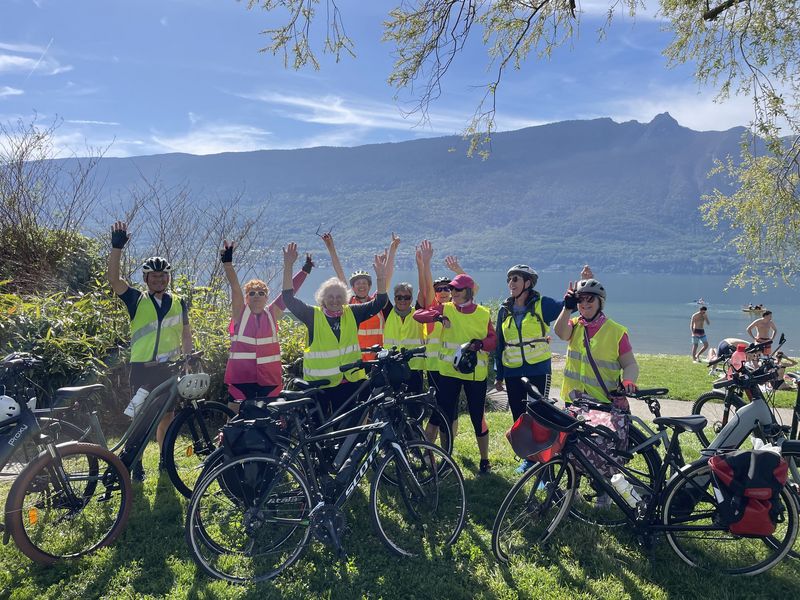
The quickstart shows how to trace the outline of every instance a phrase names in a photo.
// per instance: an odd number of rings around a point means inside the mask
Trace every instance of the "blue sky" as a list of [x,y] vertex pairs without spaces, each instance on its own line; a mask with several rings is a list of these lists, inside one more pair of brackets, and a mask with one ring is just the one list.
[[[276,22],[276,17],[233,0],[0,0],[0,121],[29,120],[35,113],[43,124],[62,119],[55,141],[61,152],[84,154],[85,146],[109,146],[108,156],[126,156],[175,152],[196,154],[327,145],[355,145],[461,133],[482,95],[481,87],[493,77],[485,70],[487,55],[477,39],[457,61],[444,83],[444,95],[431,106],[430,122],[421,127],[415,117],[404,118],[402,110],[410,107],[408,94],[400,97],[385,83],[393,63],[391,46],[381,41],[383,20],[397,0],[339,0],[345,27],[355,44],[356,58],[344,57],[340,63],[323,57],[321,71],[284,69],[282,58],[258,51],[269,42],[260,32]],[[699,130],[720,130],[749,123],[752,109],[748,98],[735,98],[722,105],[714,104],[714,90],[698,88],[689,65],[669,70],[661,52],[670,39],[655,15],[616,19],[602,43],[596,33],[609,1],[585,0],[579,4],[584,12],[577,40],[557,50],[549,62],[528,58],[521,71],[509,72],[499,91],[497,128],[506,130],[555,121],[609,116],[618,121],[647,121],[668,110],[681,124]]]

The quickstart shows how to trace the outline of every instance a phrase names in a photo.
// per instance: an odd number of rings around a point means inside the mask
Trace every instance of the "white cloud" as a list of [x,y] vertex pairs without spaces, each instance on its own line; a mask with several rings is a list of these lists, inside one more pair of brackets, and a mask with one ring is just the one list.
[[618,121],[635,120],[648,123],[656,114],[668,112],[682,125],[698,131],[725,130],[738,126],[747,126],[753,118],[753,106],[750,98],[743,96],[735,96],[722,103],[714,102],[714,93],[709,91],[698,92],[695,87],[679,87],[657,88],[649,90],[646,95],[629,97],[621,100],[616,100],[597,106],[598,113],[591,116],[609,116]]
[[27,44],[0,43],[0,47],[5,53],[0,54],[0,73],[7,72],[27,72],[28,77],[34,73],[50,76],[70,71],[74,68],[70,65],[63,65],[56,59],[47,54],[53,42],[52,38],[46,47]]
[[176,135],[168,135],[156,134],[151,137],[152,141],[158,146],[158,152],[181,152],[199,155],[258,150],[269,146],[269,140],[271,132],[249,125],[229,123],[209,123],[200,125],[194,124],[188,133]]
[[102,121],[98,120],[80,120],[76,119],[74,120],[66,120],[67,123],[74,124],[92,125],[113,126],[117,126],[121,124],[117,122]]
[[27,53],[39,55],[46,51],[46,47],[28,44],[15,44],[0,42],[0,50],[4,50],[16,53]]
[[0,98],[10,96],[15,96],[24,94],[23,90],[7,86],[0,86]]

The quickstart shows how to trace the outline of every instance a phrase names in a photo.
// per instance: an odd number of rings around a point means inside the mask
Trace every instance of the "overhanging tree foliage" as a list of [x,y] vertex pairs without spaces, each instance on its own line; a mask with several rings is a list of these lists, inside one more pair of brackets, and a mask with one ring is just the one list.
[[[753,117],[748,138],[743,140],[741,161],[720,162],[713,172],[727,174],[736,191],[729,195],[718,190],[702,206],[707,224],[722,230],[732,229],[724,236],[741,255],[743,267],[735,279],[738,284],[763,282],[764,278],[789,281],[800,272],[800,239],[795,226],[800,219],[797,182],[800,175],[800,100],[800,18],[797,0],[608,0],[607,19],[599,34],[604,37],[613,18],[621,13],[633,16],[645,8],[659,13],[675,36],[664,52],[672,65],[692,63],[698,83],[715,87],[720,102],[734,95],[747,95],[753,101]],[[408,90],[417,101],[413,112],[425,121],[430,103],[441,95],[443,79],[472,34],[482,37],[492,78],[486,84],[485,93],[465,131],[471,138],[473,151],[494,131],[498,90],[505,71],[519,68],[530,54],[542,59],[572,39],[583,13],[580,0],[402,0],[385,21],[384,39],[394,44],[396,61],[387,81],[400,90]],[[264,32],[272,41],[262,50],[283,55],[286,64],[298,69],[308,65],[320,68],[315,53],[312,26],[321,14],[327,27],[318,51],[334,54],[337,60],[344,54],[354,55],[354,47],[345,30],[336,0],[249,0],[249,8],[260,7],[271,12],[285,8],[289,17]]]

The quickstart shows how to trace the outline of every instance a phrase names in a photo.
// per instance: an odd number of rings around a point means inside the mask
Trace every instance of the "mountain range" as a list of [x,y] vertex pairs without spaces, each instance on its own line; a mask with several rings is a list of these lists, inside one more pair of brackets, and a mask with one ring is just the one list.
[[388,243],[392,230],[405,240],[397,259],[402,266],[413,267],[413,243],[430,238],[438,255],[456,254],[467,269],[495,269],[522,262],[541,270],[574,269],[587,262],[609,272],[731,273],[736,267],[735,256],[704,226],[699,209],[702,195],[717,187],[726,191],[724,180],[707,177],[716,160],[738,155],[744,128],[698,132],[682,126],[666,112],[646,124],[634,121],[618,123],[608,118],[568,121],[493,134],[488,158],[467,157],[467,142],[458,136],[359,146],[260,151],[200,156],[177,154],[102,159],[98,167],[104,203],[113,206],[140,177],[158,177],[168,186],[188,183],[197,202],[243,191],[247,204],[269,203],[270,239],[297,241],[301,249],[312,248],[318,255],[325,252],[314,232],[331,228],[346,267],[367,266],[370,256]]

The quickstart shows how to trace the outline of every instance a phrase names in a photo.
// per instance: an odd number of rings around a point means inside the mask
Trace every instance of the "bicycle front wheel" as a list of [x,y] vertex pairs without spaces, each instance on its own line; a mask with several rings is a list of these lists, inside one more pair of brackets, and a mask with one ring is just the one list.
[[792,548],[798,529],[798,514],[797,503],[792,492],[786,486],[781,492],[779,500],[783,508],[776,530],[772,535],[760,537],[743,537],[730,533],[720,520],[719,509],[720,502],[716,499],[710,467],[706,461],[699,461],[676,476],[666,491],[663,509],[663,524],[667,527],[666,538],[677,555],[689,565],[711,571],[737,575],[753,575],[761,573],[776,565]]
[[310,527],[311,498],[307,482],[300,472],[292,465],[282,465],[272,457],[251,455],[240,458],[219,467],[199,481],[188,507],[185,533],[194,561],[208,574],[216,578],[239,584],[262,581],[274,578],[299,558],[309,539]]
[[234,414],[232,410],[222,403],[210,401],[200,401],[196,408],[191,405],[184,408],[175,418],[166,432],[163,447],[163,465],[176,490],[185,497],[189,498],[200,474],[203,462],[217,447],[217,437],[221,428]]
[[524,555],[532,548],[548,541],[561,521],[568,512],[576,492],[577,482],[574,467],[561,456],[545,463],[540,463],[528,469],[518,482],[511,489],[501,505],[494,522],[492,533],[492,551],[499,562],[508,563],[512,558]]
[[110,544],[122,533],[127,522],[132,501],[132,491],[129,474],[118,457],[100,446],[82,443],[68,443],[56,447],[56,457],[44,453],[26,467],[14,482],[5,506],[6,527],[20,550],[31,559],[41,564],[51,564],[60,559],[78,557]]
[[371,486],[370,507],[373,525],[379,537],[393,553],[403,556],[435,555],[443,549],[454,544],[463,529],[466,513],[466,503],[463,478],[459,468],[448,454],[438,446],[427,442],[417,441],[393,446],[379,466]]
[[707,447],[737,411],[745,405],[744,400],[735,395],[731,397],[730,404],[726,404],[725,399],[726,395],[723,391],[714,390],[700,395],[692,407],[692,414],[705,416],[707,420],[706,428],[697,432],[697,436],[702,446]]

